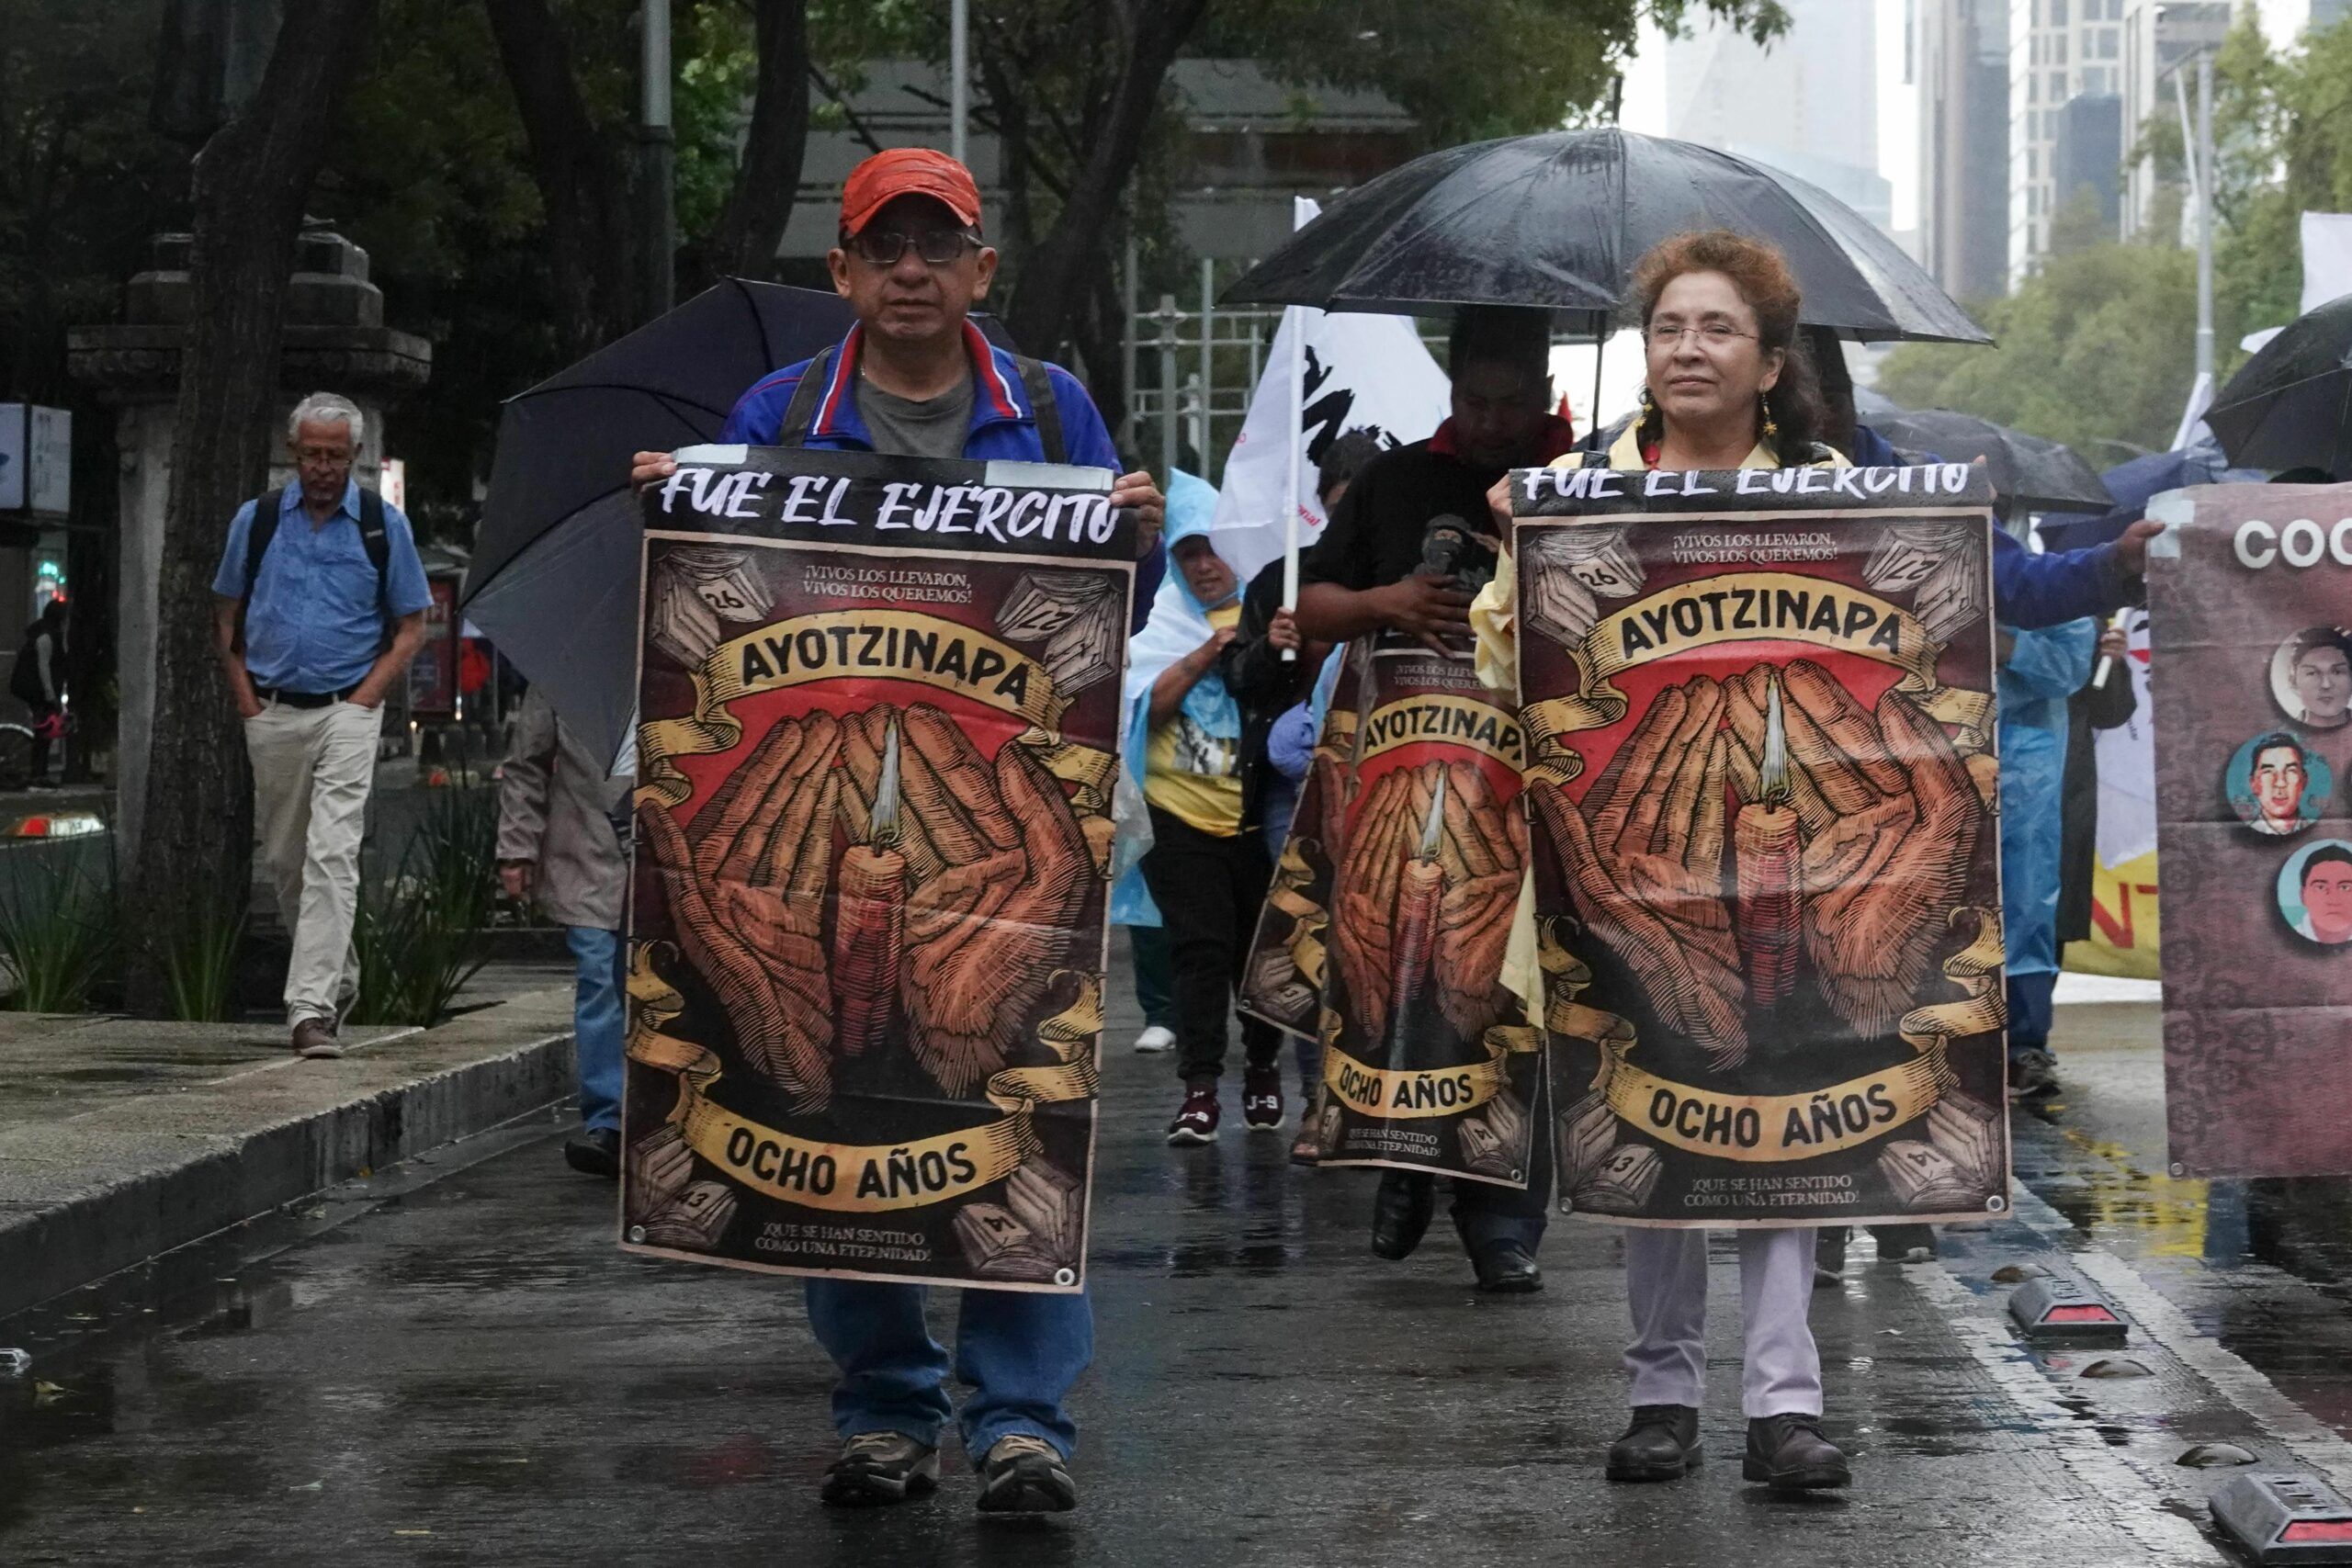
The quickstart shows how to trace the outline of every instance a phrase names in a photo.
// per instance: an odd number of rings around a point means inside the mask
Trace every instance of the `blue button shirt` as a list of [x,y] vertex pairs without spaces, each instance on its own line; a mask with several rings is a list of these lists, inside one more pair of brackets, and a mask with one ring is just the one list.
[[303,509],[300,484],[288,484],[278,495],[279,522],[249,593],[244,573],[254,504],[249,501],[236,513],[212,587],[217,596],[246,600],[244,662],[256,684],[302,693],[338,692],[362,682],[388,640],[387,612],[395,620],[425,609],[432,600],[407,518],[389,502],[383,506],[388,553],[383,584],[365,550],[358,522],[360,488],[348,480],[340,508],[325,523],[314,525]]

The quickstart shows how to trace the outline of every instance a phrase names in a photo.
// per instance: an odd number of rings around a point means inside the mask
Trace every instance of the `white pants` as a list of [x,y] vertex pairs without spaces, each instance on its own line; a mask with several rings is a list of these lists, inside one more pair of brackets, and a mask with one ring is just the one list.
[[356,994],[357,968],[352,940],[358,894],[360,852],[383,713],[345,702],[308,709],[274,701],[243,726],[254,779],[257,844],[293,943],[284,996],[289,1026],[308,1018],[338,1019]]
[[[1624,1235],[1627,1292],[1634,1336],[1623,1357],[1632,1380],[1631,1404],[1702,1406],[1708,1286],[1707,1234],[1704,1230],[1628,1227]],[[1813,1284],[1815,1233],[1812,1228],[1753,1228],[1738,1232],[1744,1335],[1743,1407],[1749,1419],[1792,1413],[1819,1416],[1824,1408],[1819,1358],[1807,1321]]]

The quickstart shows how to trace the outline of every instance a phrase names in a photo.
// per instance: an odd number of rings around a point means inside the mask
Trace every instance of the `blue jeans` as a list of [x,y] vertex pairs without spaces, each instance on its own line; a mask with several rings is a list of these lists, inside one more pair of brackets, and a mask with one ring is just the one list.
[[865,1431],[896,1431],[934,1447],[956,1413],[945,1386],[949,1373],[972,1389],[959,1420],[965,1450],[976,1468],[992,1444],[1009,1434],[1026,1434],[1045,1439],[1067,1458],[1075,1445],[1077,1427],[1062,1405],[1066,1395],[1091,1359],[1093,1329],[1088,1295],[964,1289],[954,1362],[928,1331],[924,1286],[811,1278],[805,1286],[811,1329],[842,1372],[831,1402],[834,1425],[843,1439]]
[[2050,969],[2022,973],[2011,972],[2007,977],[2008,1021],[2008,1053],[2012,1057],[2027,1050],[2047,1050],[2053,1021],[2053,991],[2059,976]]
[[576,961],[575,1050],[583,1128],[590,1130],[619,1130],[626,1013],[623,1003],[627,948],[617,932],[589,927],[565,927],[568,944]]

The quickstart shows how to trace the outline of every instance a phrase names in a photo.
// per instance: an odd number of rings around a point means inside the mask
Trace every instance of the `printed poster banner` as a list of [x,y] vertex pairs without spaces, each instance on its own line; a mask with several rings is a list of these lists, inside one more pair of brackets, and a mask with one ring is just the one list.
[[2175,1174],[2202,1177],[2338,1175],[2352,1171],[2352,1123],[2342,1109],[2352,1081],[2345,1047],[2352,1027],[2352,487],[2224,485],[2168,494],[2149,513],[2172,525],[2152,544],[2148,585],[2154,636],[2158,839],[2169,918],[2163,933],[2164,1023],[2170,1156]]
[[1365,662],[1353,781],[1330,882],[1329,957],[1321,998],[1322,1081],[1317,1112],[1320,1164],[1423,1169],[1524,1189],[1540,1081],[1538,1036],[1502,982],[1503,962],[1524,873],[1526,829],[1517,801],[1525,739],[1512,704],[1482,687],[1467,653],[1442,656],[1415,643],[1374,643]]
[[1321,999],[1327,968],[1331,884],[1352,791],[1361,715],[1363,644],[1351,644],[1342,658],[1288,833],[1256,926],[1237,1000],[1238,1009],[1298,1038],[1319,1039]]
[[788,1273],[1066,1292],[1082,1287],[1097,1089],[1112,789],[1136,538],[1132,518],[1109,507],[1107,471],[769,449],[708,448],[647,496],[623,1212],[628,1248]]
[[2007,1206],[2003,962],[1996,832],[1989,491],[1967,466],[1653,474],[1548,469],[1514,474],[1519,648],[1534,898],[1563,1208],[1638,1225],[1775,1225],[1978,1217]]

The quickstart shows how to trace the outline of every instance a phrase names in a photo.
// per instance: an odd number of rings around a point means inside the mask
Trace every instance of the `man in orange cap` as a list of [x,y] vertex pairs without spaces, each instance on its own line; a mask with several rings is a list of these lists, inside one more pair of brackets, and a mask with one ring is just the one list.
[[[1069,372],[994,347],[967,318],[992,281],[999,256],[981,238],[979,192],[961,163],[930,149],[898,148],[871,156],[849,175],[830,267],[838,292],[853,304],[858,321],[837,346],[764,378],[740,399],[718,440],[943,458],[1068,463],[1119,470],[1118,454],[1089,394]],[[824,1482],[823,1500],[844,1507],[900,1502],[935,1489],[940,1437],[956,1415],[946,1388],[950,1374],[973,1386],[959,1419],[964,1448],[982,1474],[978,1507],[989,1512],[1062,1511],[1075,1506],[1076,1487],[1066,1464],[1076,1433],[1063,1400],[1092,1356],[1091,1308],[1086,1295],[966,1289],[954,1358],[929,1334],[922,1287],[815,1278],[805,1287],[811,1328],[842,1371],[831,1403],[842,1448]],[[1142,546],[1134,604],[1139,625],[1164,573],[1161,492],[1148,472],[1118,477],[1110,500],[1140,513]],[[631,477],[641,489],[675,470],[668,454],[637,453]]]

